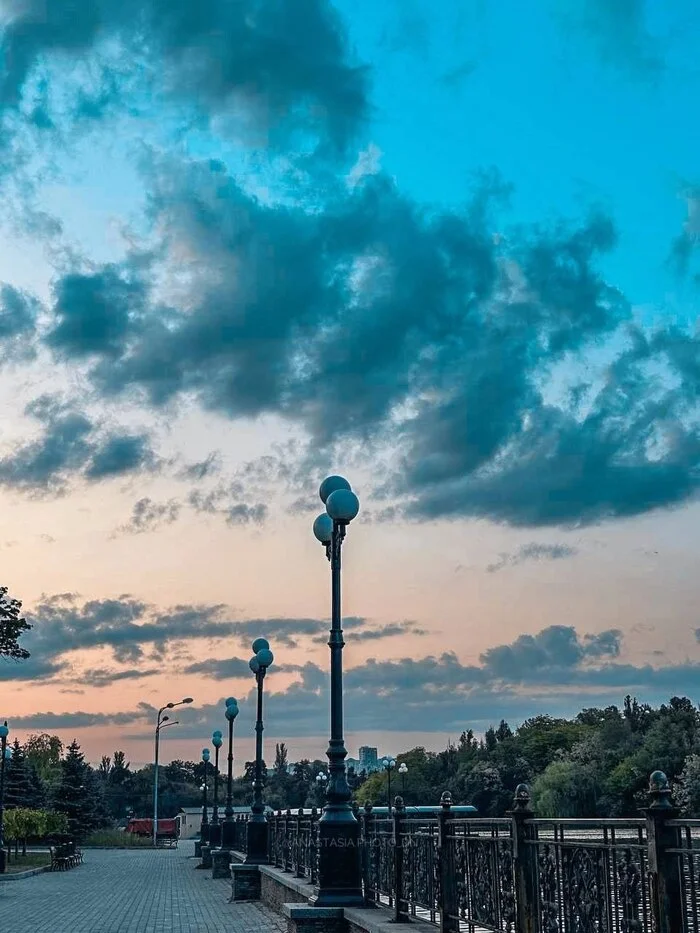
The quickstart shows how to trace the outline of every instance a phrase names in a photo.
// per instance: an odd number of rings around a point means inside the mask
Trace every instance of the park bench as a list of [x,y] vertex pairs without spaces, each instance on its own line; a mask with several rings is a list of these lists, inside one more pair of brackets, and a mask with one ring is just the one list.
[[82,863],[83,859],[82,851],[76,845],[75,841],[72,840],[65,843],[55,845],[50,847],[50,856],[51,860],[50,867],[52,871],[57,870],[66,870]]

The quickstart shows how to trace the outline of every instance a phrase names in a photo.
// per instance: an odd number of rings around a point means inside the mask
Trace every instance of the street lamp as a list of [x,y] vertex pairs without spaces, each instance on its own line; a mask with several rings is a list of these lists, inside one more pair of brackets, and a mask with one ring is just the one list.
[[207,804],[207,783],[208,765],[210,758],[210,752],[208,748],[202,749],[202,761],[204,765],[204,775],[202,787],[203,795],[202,817],[200,835],[201,845],[208,844],[209,838],[209,826]]
[[318,787],[323,798],[325,798],[326,788],[328,780],[328,774],[325,772],[319,772],[316,776],[316,783]]
[[9,731],[6,719],[3,725],[0,725],[0,874],[5,873],[6,869],[6,858],[4,848],[4,836],[3,832],[4,812],[4,789],[5,767],[6,761],[11,758],[11,751],[7,746],[7,738]]
[[209,844],[212,849],[220,846],[221,838],[221,828],[218,813],[218,794],[219,772],[219,755],[220,749],[223,743],[221,731],[215,730],[212,736],[212,744],[215,749],[214,782],[214,792],[212,816],[209,833]]
[[402,762],[398,768],[398,773],[401,774],[402,780],[402,794],[405,802],[405,789],[406,775],[409,769],[406,763]]
[[313,525],[314,536],[324,545],[331,567],[331,626],[329,642],[330,654],[330,738],[327,754],[329,761],[329,777],[325,807],[319,823],[319,891],[314,903],[320,907],[363,906],[359,841],[359,824],[350,805],[352,795],[347,779],[345,760],[347,755],[343,735],[342,651],[344,646],[341,612],[341,550],[347,526],[359,513],[359,501],[347,480],[339,476],[329,476],[320,486],[319,495],[327,510],[317,517]]
[[[193,702],[193,698],[189,697],[185,697],[181,701],[173,702],[169,702],[158,710],[155,732],[155,758],[154,781],[154,805],[153,828],[153,845],[157,846],[158,804],[159,759],[159,741],[162,724],[170,718],[167,715],[163,716],[164,710],[171,710],[177,706],[189,704]],[[168,724],[173,725],[177,723],[172,721]]]
[[382,760],[382,765],[387,772],[388,782],[388,803],[389,813],[391,813],[391,772],[396,763],[395,759],[390,756],[385,756]]
[[235,698],[231,697],[226,700],[225,716],[228,722],[228,757],[227,790],[225,817],[222,827],[221,848],[231,850],[235,843],[235,827],[233,805],[233,744],[234,722],[239,712],[238,702]]
[[253,783],[254,797],[247,829],[246,864],[266,864],[268,860],[268,825],[262,793],[263,789],[262,763],[263,759],[263,684],[266,673],[274,659],[267,640],[259,637],[252,645],[254,655],[248,664],[255,676],[257,685],[257,712],[255,729],[256,733],[255,779]]

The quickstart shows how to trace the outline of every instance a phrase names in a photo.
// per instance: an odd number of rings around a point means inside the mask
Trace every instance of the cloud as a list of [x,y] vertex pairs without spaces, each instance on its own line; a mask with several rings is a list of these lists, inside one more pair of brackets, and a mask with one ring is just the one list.
[[176,500],[172,499],[162,503],[157,503],[148,497],[143,497],[135,502],[129,522],[119,527],[116,533],[127,534],[138,534],[153,531],[163,526],[174,523],[179,517],[181,506]]
[[105,431],[98,427],[83,413],[63,402],[57,396],[43,395],[28,405],[25,413],[40,422],[42,430],[38,438],[18,447],[0,460],[0,485],[31,491],[56,493],[62,491],[73,478],[80,476],[89,481],[96,481],[131,472],[154,469],[157,461],[147,436]]
[[610,630],[598,635],[587,635],[581,640],[572,626],[549,626],[535,636],[522,635],[510,645],[503,645],[489,649],[480,656],[485,672],[512,684],[544,678],[546,671],[569,671],[588,660],[619,656],[621,632],[617,630]]
[[54,326],[46,337],[46,343],[60,355],[70,359],[79,359],[96,353],[109,357],[117,355],[130,328],[143,310],[144,291],[141,282],[133,281],[114,265],[106,265],[98,272],[90,274],[69,273],[59,280],[55,289]]
[[578,554],[578,549],[570,546],[559,544],[550,545],[531,542],[520,547],[512,553],[501,553],[497,562],[489,564],[485,569],[490,573],[498,572],[508,566],[514,566],[529,561],[556,560],[564,559]]
[[[251,643],[258,637],[269,637],[274,651],[276,645],[295,647],[300,639],[317,635],[329,629],[329,622],[322,619],[300,618],[262,618],[237,620],[226,617],[226,608],[220,605],[198,606],[181,604],[161,613],[145,603],[127,595],[114,599],[81,601],[73,594],[59,594],[45,599],[25,614],[34,627],[23,642],[32,655],[26,663],[0,665],[0,680],[49,679],[68,670],[68,653],[91,648],[111,648],[116,662],[136,664],[144,657],[144,646],[152,645],[154,655],[162,658],[174,644],[213,639],[235,639]],[[347,630],[360,631],[369,624],[360,617],[346,617],[342,623]]]
[[[582,694],[588,705],[619,703],[628,692],[657,703],[671,695],[692,694],[700,672],[700,664],[692,662],[656,667],[617,663],[622,641],[618,630],[579,635],[572,627],[551,626],[532,636],[523,634],[510,644],[495,646],[482,654],[479,664],[463,664],[453,652],[419,658],[369,660],[345,671],[346,733],[386,730],[388,722],[396,732],[456,732],[468,727],[480,729],[505,718],[516,724],[539,712],[570,716],[580,709]],[[273,737],[325,736],[328,726],[328,670],[312,663],[272,665],[267,681],[266,727]],[[104,724],[136,724],[152,718],[153,708],[143,702],[134,710],[111,716],[103,713],[39,714],[13,721],[17,728],[80,728]],[[191,709],[178,732],[185,738],[204,734],[222,720],[223,697],[220,702]],[[196,662],[185,672],[220,679],[250,676],[244,659],[236,657]],[[241,723],[245,729],[255,716],[255,690],[253,684],[241,697]],[[295,675],[294,681],[283,688],[276,687],[276,674]]]
[[[144,92],[160,104],[170,101],[209,118],[239,111],[274,143],[280,135],[298,131],[310,133],[343,147],[366,115],[366,76],[364,70],[348,62],[346,41],[340,19],[329,0],[300,0],[292,5],[269,0],[246,0],[232,4],[226,0],[214,0],[204,6],[192,0],[172,0],[165,13],[158,0],[106,0],[80,8],[68,0],[53,0],[48,13],[42,0],[13,4],[3,36],[4,71],[0,85],[0,102],[8,109],[16,109],[31,86],[31,79],[54,66],[76,76],[72,97],[61,103],[77,117],[94,121],[117,107],[144,109]],[[92,89],[79,79],[87,69],[68,63],[91,61],[103,79]],[[43,112],[42,121],[51,123],[51,107]],[[133,73],[139,74],[140,88],[134,88]],[[125,75],[124,62],[131,62],[131,71]],[[116,67],[113,73],[104,68],[113,61]],[[239,119],[240,129],[245,129],[245,119]]]
[[[353,642],[374,641],[400,636],[408,635],[425,636],[429,634],[426,630],[409,621],[398,623],[389,623],[374,627],[365,627],[362,619],[363,627],[353,632],[352,637]],[[324,645],[327,641],[327,635],[320,635],[313,640]],[[345,620],[343,624],[346,629],[354,627],[348,624],[351,620]]]
[[203,480],[218,473],[221,468],[221,460],[219,452],[213,452],[203,460],[184,466],[178,475],[178,478],[188,480]]
[[565,27],[575,29],[594,46],[602,63],[636,77],[654,78],[665,68],[660,41],[650,33],[647,23],[647,0],[574,0],[563,7],[560,3],[554,6],[557,17]]
[[26,362],[35,356],[35,344],[33,339],[36,326],[36,320],[40,307],[39,302],[28,294],[8,284],[3,284],[0,288],[0,364],[15,362]]
[[85,671],[80,674],[80,682],[90,687],[102,688],[126,680],[138,680],[156,675],[162,673],[161,668],[117,670],[104,668],[98,668]]
[[198,512],[223,516],[229,525],[263,524],[267,516],[268,508],[264,503],[255,503],[251,505],[236,500],[246,494],[245,487],[239,481],[228,485],[222,485],[206,493],[196,489],[191,491],[188,500],[191,506]]

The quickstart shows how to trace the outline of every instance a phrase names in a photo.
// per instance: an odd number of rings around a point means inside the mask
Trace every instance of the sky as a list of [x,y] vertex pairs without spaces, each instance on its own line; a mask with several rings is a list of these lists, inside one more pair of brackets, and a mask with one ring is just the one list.
[[439,751],[464,730],[621,702],[628,693],[655,704],[679,693],[696,699],[700,673],[699,489],[700,87],[700,11],[692,0],[395,0],[221,0],[121,1],[0,0],[0,538],[0,583],[24,604],[30,660],[0,662],[0,714],[20,739],[41,730],[79,741],[91,761],[122,748],[134,765],[151,761],[155,711],[169,701],[194,697],[164,737],[163,757],[194,759],[222,723],[225,697],[238,697],[237,769],[253,750],[252,640],[267,637],[276,659],[266,679],[266,743],[287,742],[291,759],[324,756],[328,731],[329,567],[311,531],[325,474],[346,475],[362,503],[344,544],[345,720],[349,753],[366,743],[393,755],[417,745]]

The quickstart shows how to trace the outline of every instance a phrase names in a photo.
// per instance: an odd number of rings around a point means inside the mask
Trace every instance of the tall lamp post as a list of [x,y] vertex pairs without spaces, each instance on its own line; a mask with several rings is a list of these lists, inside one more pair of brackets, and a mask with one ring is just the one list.
[[228,755],[227,788],[225,818],[222,827],[221,848],[230,850],[234,848],[235,841],[235,827],[233,805],[233,745],[234,723],[239,711],[237,700],[233,697],[226,699],[226,708],[225,715],[228,722]]
[[254,798],[247,827],[246,864],[266,864],[268,860],[268,825],[263,798],[263,777],[262,773],[263,751],[263,683],[267,670],[273,662],[274,658],[266,639],[258,637],[252,646],[254,654],[249,663],[250,669],[255,675],[257,687],[256,743],[255,776],[253,784]]
[[214,790],[212,814],[212,818],[209,831],[209,844],[212,849],[220,846],[221,840],[221,827],[218,812],[218,795],[219,773],[219,755],[220,749],[223,743],[221,731],[215,730],[212,736],[212,744],[215,749],[214,780]]
[[7,746],[7,738],[9,731],[6,720],[0,727],[0,874],[5,873],[6,869],[6,857],[4,847],[4,834],[3,830],[4,816],[4,787],[5,769],[6,761],[11,758],[11,751]]
[[386,770],[388,782],[387,791],[387,802],[390,814],[391,812],[391,771],[395,766],[396,762],[394,758],[390,756],[387,756],[382,759],[382,767]]
[[342,652],[344,645],[341,611],[341,550],[347,526],[359,513],[359,501],[347,480],[338,476],[330,476],[320,485],[319,495],[327,510],[317,517],[313,526],[314,535],[324,546],[331,565],[331,625],[329,642],[330,654],[330,738],[327,754],[329,761],[329,776],[326,805],[319,823],[319,887],[315,905],[321,907],[363,906],[359,841],[359,824],[350,805],[352,794],[348,784],[345,760],[347,754],[343,734]]
[[210,758],[210,752],[207,747],[202,750],[202,758],[204,775],[202,788],[203,793],[202,817],[200,835],[200,840],[203,845],[208,844],[209,838],[209,826],[207,802],[207,788],[208,766]]
[[325,772],[319,772],[316,776],[316,784],[320,791],[322,798],[324,798],[326,793],[326,789],[328,781],[328,774]]
[[[164,722],[168,721],[170,716],[162,714],[167,710],[171,710],[177,706],[189,704],[193,702],[193,698],[187,697],[180,701],[167,703],[166,705],[158,710],[157,721],[155,732],[155,758],[154,781],[154,805],[153,828],[153,845],[157,846],[158,806],[159,759],[159,742],[160,732]],[[177,723],[170,720],[169,725],[173,725]]]
[[236,845],[233,803],[233,739],[234,723],[239,711],[237,700],[231,697],[226,700],[225,714],[228,724],[228,761],[226,805],[223,821],[220,825],[220,845],[218,849],[212,851],[212,878],[230,878],[230,866],[231,854]]
[[409,769],[406,763],[402,762],[398,768],[398,772],[401,776],[402,780],[402,794],[405,803],[406,798],[405,794],[406,784],[406,775]]

